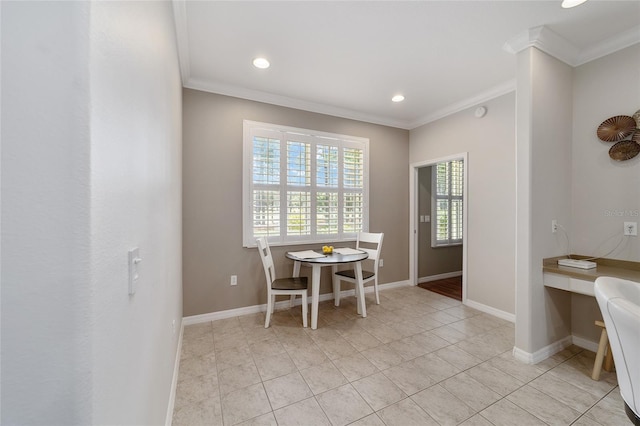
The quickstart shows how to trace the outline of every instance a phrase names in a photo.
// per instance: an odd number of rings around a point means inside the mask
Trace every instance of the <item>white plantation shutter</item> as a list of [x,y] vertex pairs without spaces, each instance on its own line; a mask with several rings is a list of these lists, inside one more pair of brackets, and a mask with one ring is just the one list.
[[462,243],[463,235],[463,197],[464,163],[461,159],[435,164],[432,168],[432,247],[453,245]]
[[347,240],[354,239],[357,232],[368,230],[368,139],[318,132],[244,120],[243,209],[243,244],[247,247],[255,246],[255,239],[261,236],[267,236],[271,244],[291,244]]
[[317,187],[316,198],[316,232],[318,236],[338,235],[340,228],[340,204],[338,200],[339,192],[339,183],[340,151],[339,147],[328,144],[323,142],[316,145],[316,183]]
[[255,137],[252,146],[252,183],[251,200],[252,210],[251,219],[256,238],[263,236],[280,236],[280,161],[280,138],[273,134],[270,136]]
[[284,138],[293,137],[293,140],[286,140],[286,162],[283,168],[287,176],[286,191],[286,236],[307,236],[311,235],[311,174],[310,143],[301,141],[304,138],[285,135]]
[[345,232],[356,233],[362,230],[362,220],[364,213],[363,186],[363,171],[364,167],[363,160],[363,153],[361,149],[353,148],[345,148],[343,151],[343,210],[343,224]]

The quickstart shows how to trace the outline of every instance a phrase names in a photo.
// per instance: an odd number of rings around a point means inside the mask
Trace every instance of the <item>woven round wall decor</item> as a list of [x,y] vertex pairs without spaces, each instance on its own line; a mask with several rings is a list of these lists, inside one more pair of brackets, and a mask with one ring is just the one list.
[[625,161],[636,157],[640,152],[640,109],[631,116],[621,115],[611,117],[602,122],[598,127],[596,132],[597,136],[601,141],[615,143],[609,150],[609,157],[615,161]]
[[607,142],[617,142],[622,140],[631,135],[636,128],[636,122],[633,117],[629,116],[622,115],[609,118],[602,123],[600,125],[597,130],[597,135],[600,140]]

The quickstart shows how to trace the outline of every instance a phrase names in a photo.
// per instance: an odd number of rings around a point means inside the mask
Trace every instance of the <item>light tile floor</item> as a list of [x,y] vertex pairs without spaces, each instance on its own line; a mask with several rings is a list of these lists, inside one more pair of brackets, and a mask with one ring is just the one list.
[[567,425],[586,426],[628,425],[614,373],[603,373],[599,382],[592,381],[590,376],[595,354],[573,346],[536,365],[526,365],[513,359],[514,329],[513,324],[465,306],[459,302],[416,287],[405,287],[380,292],[381,305],[375,305],[372,294],[367,295],[367,318],[357,317],[354,297],[343,299],[339,309],[331,301],[320,304],[318,330],[302,329],[300,307],[275,312],[270,329],[264,329],[264,314],[250,315],[185,327],[173,422],[174,426],[221,425],[425,425]]

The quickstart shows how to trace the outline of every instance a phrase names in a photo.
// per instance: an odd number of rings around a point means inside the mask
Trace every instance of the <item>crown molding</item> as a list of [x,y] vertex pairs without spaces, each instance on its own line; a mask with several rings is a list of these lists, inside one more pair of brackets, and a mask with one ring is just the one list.
[[532,28],[521,33],[505,43],[503,49],[512,54],[516,54],[529,47],[534,47],[560,60],[573,67],[581,65],[612,53],[640,42],[640,24],[586,49],[579,49],[565,39],[544,26]]
[[493,87],[474,96],[450,105],[424,117],[410,123],[409,129],[414,129],[421,126],[438,120],[448,116],[467,109],[481,103],[488,101],[516,90],[516,80],[512,79],[501,84]]
[[187,25],[187,21],[186,0],[173,0],[172,2],[174,18],[176,38],[178,53],[179,64],[181,73],[181,79],[184,87],[190,76],[190,66],[189,47]]
[[420,119],[409,122],[401,120],[397,120],[324,104],[305,101],[255,90],[234,86],[207,82],[190,78],[183,86],[187,88],[270,104],[333,116],[408,130],[412,130],[416,128],[429,123],[506,94],[515,91],[516,87],[515,78],[472,97],[448,106]]
[[206,82],[198,79],[188,78],[186,83],[182,83],[184,87],[239,98],[286,107],[360,121],[409,130],[409,123],[405,121],[393,119],[386,117],[368,114],[345,108],[338,107],[320,103],[311,102],[270,93],[236,86],[216,83]]
[[613,37],[605,40],[589,48],[585,49],[581,52],[576,66],[578,66],[605,56],[635,44],[640,43],[640,24],[624,32],[620,33]]
[[580,50],[565,39],[544,26],[538,26],[524,31],[508,41],[503,45],[503,49],[512,54],[516,54],[530,47],[534,47],[572,66],[577,66]]

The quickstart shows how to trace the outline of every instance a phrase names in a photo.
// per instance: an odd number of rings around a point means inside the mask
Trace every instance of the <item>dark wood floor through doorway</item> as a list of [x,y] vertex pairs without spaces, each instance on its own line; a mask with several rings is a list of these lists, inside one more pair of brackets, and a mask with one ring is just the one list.
[[422,283],[419,283],[418,286],[427,290],[461,301],[462,301],[462,276],[456,277]]

